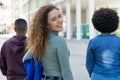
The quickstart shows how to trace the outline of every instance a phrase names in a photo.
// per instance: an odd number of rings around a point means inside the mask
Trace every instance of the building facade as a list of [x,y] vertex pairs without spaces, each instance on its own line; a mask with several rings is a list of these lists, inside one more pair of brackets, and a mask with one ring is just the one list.
[[68,40],[72,38],[76,38],[76,40],[89,39],[93,38],[94,37],[98,34],[99,34],[93,27],[92,22],[91,24],[91,19],[93,14],[95,10],[100,8],[101,7],[106,7],[115,8],[118,12],[120,6],[118,5],[117,5],[119,1],[120,2],[119,0],[110,0],[112,1],[105,0],[107,1],[102,0],[98,1],[99,0],[18,0],[20,1],[20,5],[19,10],[20,8],[20,14],[21,14],[20,16],[28,20],[29,23],[31,21],[34,14],[38,9],[40,7],[44,4],[51,3],[55,5],[59,8],[63,15],[64,25],[64,30],[61,35],[67,38]]

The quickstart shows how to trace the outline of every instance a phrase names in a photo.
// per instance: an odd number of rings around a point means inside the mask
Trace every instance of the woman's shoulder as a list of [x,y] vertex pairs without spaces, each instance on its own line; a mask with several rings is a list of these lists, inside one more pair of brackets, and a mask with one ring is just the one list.
[[22,62],[23,62],[34,57],[33,56],[31,53],[30,48],[25,54],[22,60]]

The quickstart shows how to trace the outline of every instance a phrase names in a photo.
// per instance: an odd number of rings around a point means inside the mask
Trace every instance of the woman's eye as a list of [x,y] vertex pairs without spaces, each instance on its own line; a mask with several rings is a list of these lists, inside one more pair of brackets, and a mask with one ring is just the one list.
[[[54,17],[50,20],[55,21],[57,18],[57,17]],[[58,15],[58,19],[59,18],[63,17],[61,16],[63,15]]]
[[58,18],[61,18],[62,16],[63,15],[59,15]]
[[55,21],[55,18],[53,18],[52,21]]

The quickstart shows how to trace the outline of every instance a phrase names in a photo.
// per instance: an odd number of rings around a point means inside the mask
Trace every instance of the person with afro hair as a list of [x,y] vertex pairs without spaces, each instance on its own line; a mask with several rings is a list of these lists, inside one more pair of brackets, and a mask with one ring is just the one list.
[[114,34],[113,33],[118,27],[119,22],[119,18],[117,12],[109,8],[101,8],[97,10],[96,10],[93,15],[92,20],[93,25],[95,29],[101,33],[101,34],[90,40],[88,46],[87,50],[86,63],[86,67],[88,72],[91,79],[92,80],[120,80],[120,38]]

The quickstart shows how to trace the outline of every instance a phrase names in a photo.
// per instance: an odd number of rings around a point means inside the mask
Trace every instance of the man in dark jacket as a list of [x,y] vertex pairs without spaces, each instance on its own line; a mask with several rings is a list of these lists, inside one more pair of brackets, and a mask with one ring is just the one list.
[[15,21],[15,25],[14,29],[16,33],[17,34],[5,42],[2,46],[0,54],[0,67],[2,74],[6,76],[7,78],[7,80],[24,80],[24,78],[26,74],[23,67],[22,59],[25,53],[25,47],[26,39],[26,35],[25,37],[27,30],[27,23],[24,19],[20,18]]

